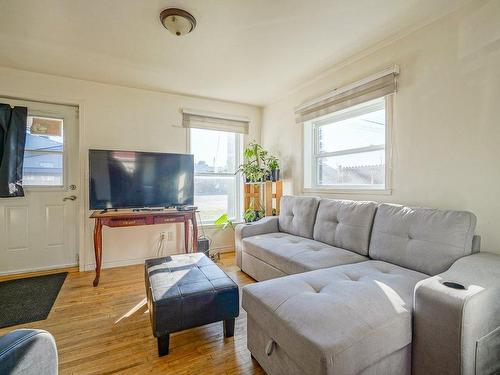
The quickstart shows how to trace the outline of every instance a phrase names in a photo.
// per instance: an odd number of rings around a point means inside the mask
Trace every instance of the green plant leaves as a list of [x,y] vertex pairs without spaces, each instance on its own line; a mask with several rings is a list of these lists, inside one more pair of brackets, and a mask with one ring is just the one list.
[[242,173],[249,182],[262,182],[269,175],[270,171],[279,169],[279,165],[278,158],[268,153],[261,145],[252,141],[244,151],[244,163],[240,165],[238,171],[242,172]]

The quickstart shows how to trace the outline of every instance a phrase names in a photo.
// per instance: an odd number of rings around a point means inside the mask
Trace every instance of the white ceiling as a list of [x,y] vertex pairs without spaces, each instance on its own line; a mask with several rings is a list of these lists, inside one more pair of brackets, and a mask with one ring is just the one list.
[[[294,87],[329,67],[387,38],[452,11],[464,4],[462,0],[178,0],[2,0],[0,4],[0,65],[45,73],[128,86],[181,93],[260,105],[272,102]],[[184,37],[174,37],[159,22],[159,12],[169,6],[177,6],[189,11],[197,18],[198,24],[194,32]]]

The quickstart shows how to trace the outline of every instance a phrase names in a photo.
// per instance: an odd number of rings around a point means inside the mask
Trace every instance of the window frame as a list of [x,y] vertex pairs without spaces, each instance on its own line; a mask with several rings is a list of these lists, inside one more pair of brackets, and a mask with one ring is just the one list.
[[[198,176],[203,177],[231,177],[235,179],[234,185],[236,190],[234,196],[234,200],[236,217],[229,217],[229,220],[237,223],[242,221],[243,193],[243,185],[241,172],[233,173],[228,172],[220,173],[196,173],[196,170],[194,173],[194,179]],[[236,169],[242,163],[243,155],[244,135],[237,132],[227,132],[235,135],[235,155],[236,157],[235,164]],[[188,153],[193,154],[191,138],[192,138],[191,130],[197,129],[195,130],[215,131],[224,132],[226,131],[201,128],[196,128],[187,128],[187,147]],[[213,226],[216,219],[212,220],[201,220],[201,225],[206,226]]]
[[[318,128],[324,124],[319,125],[316,123],[324,121],[335,114],[330,114],[319,118],[313,119],[304,123],[302,152],[303,150],[302,165],[302,185],[303,193],[319,193],[342,194],[375,194],[388,195],[392,194],[392,138],[393,116],[393,93],[381,98],[373,100],[369,102],[384,99],[385,111],[385,180],[383,186],[377,185],[372,186],[368,185],[343,185],[339,184],[331,185],[317,185],[317,158],[339,155],[343,153],[347,154],[354,149],[332,152],[319,153],[319,145]],[[361,106],[365,103],[349,107],[339,112],[349,113],[350,108]]]

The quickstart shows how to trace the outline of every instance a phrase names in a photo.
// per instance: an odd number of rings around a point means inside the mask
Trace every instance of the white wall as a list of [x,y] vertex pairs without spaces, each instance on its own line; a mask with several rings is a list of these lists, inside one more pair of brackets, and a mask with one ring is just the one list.
[[477,232],[483,237],[483,250],[500,253],[500,1],[471,1],[460,10],[373,51],[362,54],[339,66],[333,67],[316,79],[303,85],[293,93],[264,108],[263,115],[262,140],[265,147],[280,154],[285,168],[285,193],[302,194],[302,127],[295,123],[294,107],[307,100],[395,64],[400,65],[399,91],[395,96],[394,105],[392,195],[327,195],[334,198],[367,199],[449,209],[471,210],[478,218]]
[[[80,116],[80,154],[83,178],[81,182],[80,193],[81,216],[85,221],[81,231],[81,239],[80,264],[87,269],[92,269],[94,265],[93,245],[91,238],[94,223],[89,219],[87,183],[88,185],[87,154],[89,148],[100,148],[166,152],[187,152],[187,130],[181,127],[181,109],[185,107],[215,112],[246,116],[251,119],[249,139],[260,140],[261,109],[257,107],[207,99],[116,86],[47,75],[0,67],[0,96],[12,96],[20,98],[81,105]],[[175,241],[167,242],[168,252],[173,253],[178,249],[183,249],[182,225],[157,225],[128,228],[104,228],[103,233],[103,267],[139,263],[152,254],[162,231],[172,231],[177,234]],[[229,230],[225,233],[210,230],[206,231],[213,239],[216,247],[231,248],[234,243],[234,234]]]

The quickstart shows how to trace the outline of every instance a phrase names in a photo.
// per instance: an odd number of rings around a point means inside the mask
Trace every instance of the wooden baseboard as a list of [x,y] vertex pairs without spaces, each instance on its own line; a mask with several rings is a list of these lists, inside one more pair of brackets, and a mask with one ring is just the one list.
[[75,272],[79,272],[79,268],[75,266],[76,267],[71,267],[61,268],[46,270],[30,272],[12,274],[4,275],[0,275],[0,282],[9,280],[26,278],[30,277],[46,275],[58,273],[62,272],[66,272],[70,273]]
[[[149,258],[144,258],[139,258],[129,259],[123,260],[119,260],[107,262],[103,262],[101,269],[105,269],[128,266],[140,264],[144,264],[145,259]],[[229,246],[225,246],[215,247],[209,250],[212,253],[230,253],[235,251],[235,247],[231,245]],[[95,271],[95,263],[89,263],[82,266],[81,272]],[[167,254],[167,255],[184,254],[182,251],[178,253]],[[152,254],[150,257],[154,257]]]

